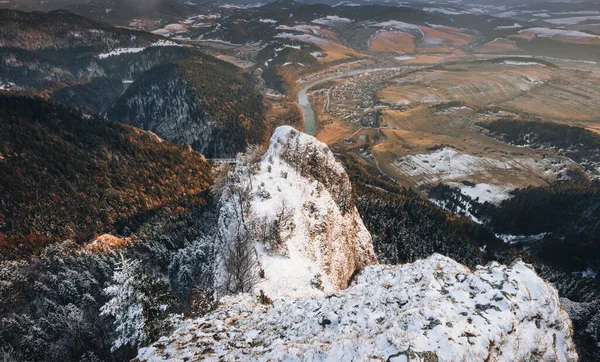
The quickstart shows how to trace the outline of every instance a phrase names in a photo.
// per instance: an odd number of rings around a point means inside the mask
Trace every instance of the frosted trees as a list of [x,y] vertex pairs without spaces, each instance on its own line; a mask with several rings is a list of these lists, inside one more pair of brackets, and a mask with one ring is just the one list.
[[121,265],[115,272],[113,276],[113,284],[105,288],[105,292],[111,299],[101,307],[101,315],[111,316],[115,318],[115,328],[117,336],[112,347],[113,351],[125,345],[135,347],[149,341],[160,334],[170,325],[169,316],[169,310],[174,306],[174,300],[165,285],[160,278],[154,278],[144,274],[139,261],[122,259]]
[[124,258],[120,268],[116,270],[113,276],[113,284],[105,288],[105,293],[112,298],[105,305],[101,307],[101,315],[109,315],[115,318],[116,331],[118,337],[114,342],[112,350],[115,350],[124,345],[128,345],[135,346],[139,345],[148,339],[146,332],[145,320],[143,316],[142,296],[138,291],[137,282],[136,278],[139,278],[139,262],[135,261],[126,261]]

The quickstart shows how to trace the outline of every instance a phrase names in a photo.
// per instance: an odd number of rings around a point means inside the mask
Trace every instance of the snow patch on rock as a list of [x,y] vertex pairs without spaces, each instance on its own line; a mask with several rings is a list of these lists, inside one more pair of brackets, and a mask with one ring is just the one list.
[[254,287],[255,292],[263,291],[269,298],[316,296],[346,288],[351,276],[366,266],[376,263],[370,234],[366,229],[353,202],[351,184],[345,171],[325,144],[288,126],[282,126],[275,130],[266,154],[253,166],[240,161],[231,177],[236,177],[234,188],[245,189],[249,199],[247,213],[241,212],[239,195],[231,193],[223,195],[220,222],[225,242],[217,260],[217,290],[222,290],[228,275],[225,266],[227,249],[244,225],[256,225],[260,228],[276,227],[275,245],[258,240],[256,247],[258,262],[265,274]]
[[572,339],[572,326],[568,315],[561,307],[556,289],[537,276],[530,266],[519,261],[509,267],[494,263],[472,270],[446,257],[436,254],[427,259],[400,266],[374,266],[366,268],[348,289],[325,297],[276,301],[272,307],[257,303],[255,298],[246,294],[223,298],[216,311],[202,318],[185,321],[178,330],[149,347],[140,349],[137,358],[141,361],[223,360],[282,361],[365,361],[369,360],[454,361],[577,361],[577,355]]

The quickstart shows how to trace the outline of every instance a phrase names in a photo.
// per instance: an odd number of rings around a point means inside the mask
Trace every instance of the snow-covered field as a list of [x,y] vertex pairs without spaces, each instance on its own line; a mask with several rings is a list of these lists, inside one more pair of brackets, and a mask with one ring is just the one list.
[[448,185],[459,188],[462,194],[469,196],[470,198],[474,200],[478,199],[478,202],[482,203],[489,202],[496,205],[500,204],[503,201],[510,198],[509,192],[514,188],[510,185],[494,185],[486,183],[481,183],[471,186],[456,182],[450,182]]
[[316,19],[312,21],[312,22],[317,24],[330,26],[339,23],[351,23],[352,21],[351,19],[340,17],[334,15],[330,15],[323,18]]
[[538,27],[539,28],[532,28],[526,29],[519,31],[519,34],[525,34],[534,36],[551,38],[556,37],[562,37],[585,38],[600,38],[600,36],[579,31],[559,29],[542,28]]
[[511,65],[523,66],[527,66],[540,65],[540,63],[536,62],[515,61],[513,61],[507,60],[507,61],[502,62],[502,64]]
[[223,298],[221,306],[214,312],[202,318],[186,321],[173,333],[149,347],[140,349],[137,358],[141,361],[180,361],[189,360],[222,361],[482,361],[577,361],[577,355],[571,338],[572,330],[570,319],[560,306],[557,290],[537,276],[530,266],[520,262],[508,267],[493,263],[472,271],[450,259],[439,255],[433,255],[427,259],[400,266],[375,266],[366,268],[347,290],[324,297],[295,300],[276,300],[272,308],[258,303],[254,297],[246,295]]
[[532,158],[509,158],[502,160],[492,158],[460,153],[453,149],[449,148],[443,148],[432,153],[403,156],[395,161],[394,165],[404,172],[406,175],[414,177],[421,177],[428,182],[441,181],[461,181],[469,176],[484,173],[488,173],[496,171],[517,170],[531,170],[541,173],[555,174],[565,170],[568,165],[553,159],[547,158],[540,160],[536,160]]
[[513,25],[499,26],[495,27],[496,30],[509,29],[516,29],[524,27],[522,25],[518,23],[514,23]]
[[407,175],[414,176],[426,174],[442,178],[458,178],[467,176],[477,172],[500,168],[506,168],[505,163],[491,158],[474,156],[466,154],[461,154],[454,150],[449,148],[444,148],[429,154],[410,155],[403,157],[396,161],[395,165],[402,169]]
[[463,14],[465,13],[461,11],[457,11],[453,9],[441,8],[432,8],[427,7],[422,9],[422,10],[428,12],[435,12],[442,13],[448,15],[458,15]]
[[390,21],[381,22],[371,25],[374,27],[387,29],[396,30],[407,32],[414,32],[418,33],[425,38],[425,35],[419,26],[412,24],[399,21],[390,20]]
[[571,17],[552,19],[548,19],[544,20],[545,22],[557,25],[576,25],[585,21],[596,20],[596,21],[600,21],[600,16],[580,16],[578,17]]

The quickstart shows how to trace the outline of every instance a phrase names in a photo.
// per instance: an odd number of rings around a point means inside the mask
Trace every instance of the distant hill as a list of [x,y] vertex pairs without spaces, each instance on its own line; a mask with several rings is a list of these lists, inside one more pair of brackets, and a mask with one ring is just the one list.
[[126,26],[139,24],[144,25],[163,24],[183,18],[191,13],[198,11],[201,7],[186,1],[170,0],[93,0],[89,1],[75,0],[50,0],[41,2],[30,0],[9,0],[0,4],[0,8],[4,8],[27,11],[52,11],[62,9],[82,16],[116,25]]
[[154,34],[129,30],[85,18],[65,11],[39,12],[28,13],[14,10],[0,10],[0,91],[3,89],[52,99],[88,112],[108,114],[111,119],[155,132],[162,138],[181,144],[192,145],[194,149],[212,156],[230,156],[244,150],[248,144],[265,142],[268,133],[262,96],[254,89],[252,79],[239,68],[204,53],[200,49],[175,42]]
[[211,184],[210,167],[203,156],[187,148],[161,141],[155,136],[128,126],[91,116],[86,116],[70,108],[39,99],[9,96],[0,96],[0,197],[0,253],[4,259],[30,255],[43,245],[68,238],[81,242],[89,241],[93,235],[121,220],[167,205],[176,206],[196,205],[203,202],[203,193]]

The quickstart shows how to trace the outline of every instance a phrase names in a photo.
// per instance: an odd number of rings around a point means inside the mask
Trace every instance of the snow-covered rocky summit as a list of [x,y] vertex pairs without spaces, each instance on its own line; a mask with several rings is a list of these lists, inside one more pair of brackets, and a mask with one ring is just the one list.
[[[268,149],[264,155],[257,149],[239,158],[235,171],[231,172],[225,184],[216,187],[222,189],[220,223],[223,241],[221,250],[217,254],[216,289],[222,293],[262,291],[270,298],[290,297],[294,298],[323,295],[346,288],[352,275],[377,261],[374,253],[370,235],[363,223],[354,204],[349,178],[328,147],[314,138],[286,125],[275,129]],[[253,275],[252,269],[258,270],[257,275]],[[252,254],[256,254],[256,261],[252,260]]]
[[245,294],[223,298],[218,309],[205,317],[187,321],[170,336],[161,338],[156,344],[139,350],[138,359],[142,361],[230,361],[514,361],[577,361],[577,356],[572,339],[571,321],[559,303],[557,291],[543,280],[526,264],[519,262],[509,267],[493,263],[473,271],[442,255],[433,255],[427,259],[400,266],[373,266],[365,268],[348,289],[323,297],[275,301],[272,307],[259,304],[255,297]]

